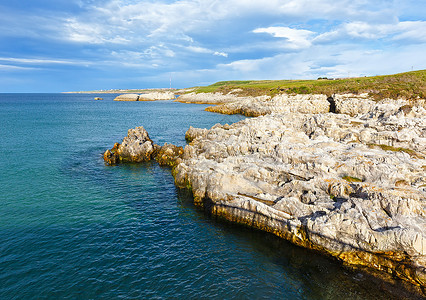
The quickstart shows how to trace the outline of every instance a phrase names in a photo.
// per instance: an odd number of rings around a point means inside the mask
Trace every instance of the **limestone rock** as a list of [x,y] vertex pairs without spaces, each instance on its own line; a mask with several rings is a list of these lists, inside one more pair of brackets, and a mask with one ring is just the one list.
[[165,143],[162,147],[154,143],[150,138],[146,130],[142,127],[135,127],[137,128],[128,130],[128,135],[123,139],[122,143],[115,143],[112,149],[106,150],[103,156],[106,163],[110,165],[114,165],[118,163],[151,161],[151,159],[155,159],[160,165],[173,167],[174,166],[181,161],[180,159],[183,154],[183,148],[170,144]]
[[140,94],[139,99],[139,101],[146,101],[165,100],[174,100],[175,98],[175,96],[173,92],[149,92],[151,93],[146,93]]
[[142,127],[137,127],[134,129],[129,129],[128,134],[123,140],[121,144],[117,143],[114,146],[111,150],[107,150],[104,154],[104,159],[108,164],[112,165],[117,163],[128,162],[138,162],[147,161],[151,160],[158,147],[153,142],[150,138],[146,130]]
[[125,94],[117,96],[114,100],[117,101],[145,101],[166,100],[171,100],[175,99],[175,96],[173,92],[170,92],[167,91],[163,92],[151,92],[140,94]]
[[[363,265],[398,276],[418,286],[426,286],[426,159],[426,110],[421,107],[411,107],[409,111],[401,109],[403,102],[365,103],[355,110],[336,105],[344,114],[320,113],[327,105],[326,98],[300,98],[300,107],[277,109],[272,105],[269,115],[243,120],[230,126],[215,125],[211,130],[190,128],[185,137],[192,142],[185,147],[183,155],[173,172],[177,186],[192,189],[195,204],[207,207],[212,213],[234,222],[243,223],[278,235],[300,245],[330,254],[350,264]],[[281,97],[271,101],[289,103],[289,98]],[[370,108],[364,110],[364,104]]]
[[323,95],[296,95],[280,94],[271,99],[269,96],[265,96],[240,98],[234,101],[219,105],[206,108],[207,112],[208,111],[226,114],[242,114],[246,116],[255,117],[275,113],[293,112],[308,113],[325,113],[330,111],[330,104],[327,100],[327,96]]
[[173,167],[178,163],[180,163],[180,157],[182,156],[183,152],[183,147],[179,147],[172,144],[165,143],[162,147],[160,147],[155,156],[155,159],[160,165]]
[[217,93],[198,93],[193,92],[185,94],[184,94],[180,96],[176,99],[176,101],[186,103],[210,104],[219,104],[223,103],[232,102],[238,100],[239,98],[231,93],[227,94]]
[[139,99],[139,94],[123,94],[118,96],[113,100],[116,101],[138,101]]

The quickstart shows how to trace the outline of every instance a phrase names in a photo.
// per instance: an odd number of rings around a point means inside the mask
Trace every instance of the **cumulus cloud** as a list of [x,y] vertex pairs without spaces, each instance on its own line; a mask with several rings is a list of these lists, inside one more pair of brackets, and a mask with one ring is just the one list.
[[[182,71],[187,79],[186,85],[198,84],[229,78],[237,79],[250,78],[311,78],[320,75],[370,74],[375,67],[379,72],[389,70],[378,64],[400,52],[410,56],[407,60],[410,65],[426,67],[420,51],[426,42],[426,22],[424,16],[425,9],[418,2],[407,0],[411,5],[406,5],[399,1],[331,0],[166,0],[157,1],[145,0],[69,0],[62,3],[73,10],[62,11],[54,5],[42,1],[36,10],[14,10],[0,3],[0,37],[4,41],[0,46],[3,59],[0,64],[22,68],[40,65],[61,67],[69,65],[93,68],[113,78],[117,74],[130,74],[141,82],[143,78],[156,79],[167,73]],[[404,71],[392,62],[390,70]]]
[[267,28],[259,28],[252,31],[255,33],[266,33],[270,34],[275,37],[287,39],[288,43],[287,47],[297,49],[306,48],[311,45],[310,37],[315,33],[308,30],[299,29],[295,29],[287,27],[269,27]]
[[337,28],[319,35],[313,40],[316,42],[324,43],[350,38],[370,40],[385,39],[397,41],[400,40],[404,40],[409,43],[421,43],[426,41],[426,21],[408,21],[376,24],[356,21],[356,22],[343,23]]

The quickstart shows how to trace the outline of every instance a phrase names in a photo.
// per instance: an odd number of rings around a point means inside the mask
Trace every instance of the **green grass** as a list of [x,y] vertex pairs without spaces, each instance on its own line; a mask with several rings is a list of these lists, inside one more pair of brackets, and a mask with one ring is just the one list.
[[351,93],[356,94],[367,93],[375,99],[392,98],[405,98],[407,99],[426,98],[426,70],[420,70],[392,75],[352,78],[333,80],[268,80],[228,81],[223,81],[207,86],[195,88],[195,92],[199,93],[216,92],[227,93],[236,89],[242,89],[234,94],[242,96],[250,96],[269,95],[273,96],[280,93],[297,94],[322,94],[331,95],[337,93]]

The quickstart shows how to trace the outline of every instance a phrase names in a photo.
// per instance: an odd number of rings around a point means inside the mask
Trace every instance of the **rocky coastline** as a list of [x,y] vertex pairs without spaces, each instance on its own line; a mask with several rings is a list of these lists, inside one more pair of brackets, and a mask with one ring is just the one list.
[[154,91],[152,92],[144,93],[140,94],[130,93],[120,95],[115,98],[114,101],[147,101],[166,100],[174,100],[176,95],[172,92],[167,91],[163,92]]
[[231,94],[189,94],[180,96],[177,101],[189,103],[206,103],[214,105],[205,110],[229,114],[238,113],[253,117],[230,125],[217,124],[210,129],[190,128],[185,135],[189,144],[184,148],[168,144],[161,147],[153,143],[143,128],[131,129],[122,143],[105,152],[104,159],[109,164],[131,161],[136,162],[155,158],[160,164],[171,166],[176,185],[192,191],[195,203],[218,217],[272,233],[299,245],[328,254],[349,265],[365,267],[403,279],[425,293],[426,281],[426,111],[424,99],[375,101],[366,95],[286,95],[251,97],[239,97]]

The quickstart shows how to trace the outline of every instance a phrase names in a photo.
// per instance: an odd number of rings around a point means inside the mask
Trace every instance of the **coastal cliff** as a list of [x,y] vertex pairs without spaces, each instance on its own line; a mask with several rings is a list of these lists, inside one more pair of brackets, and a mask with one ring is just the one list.
[[[182,102],[214,104],[206,110],[229,114],[238,113],[254,117],[231,125],[217,124],[210,129],[190,128],[185,137],[190,144],[180,151],[163,149],[171,155],[170,165],[177,186],[192,191],[195,203],[218,217],[272,233],[299,245],[325,253],[353,266],[363,266],[404,279],[424,291],[426,284],[426,112],[425,99],[374,99],[367,94],[299,95],[285,94],[241,97],[230,92],[225,94],[215,93],[191,93],[177,98]],[[150,157],[159,160],[160,146],[153,146],[154,152]]]

